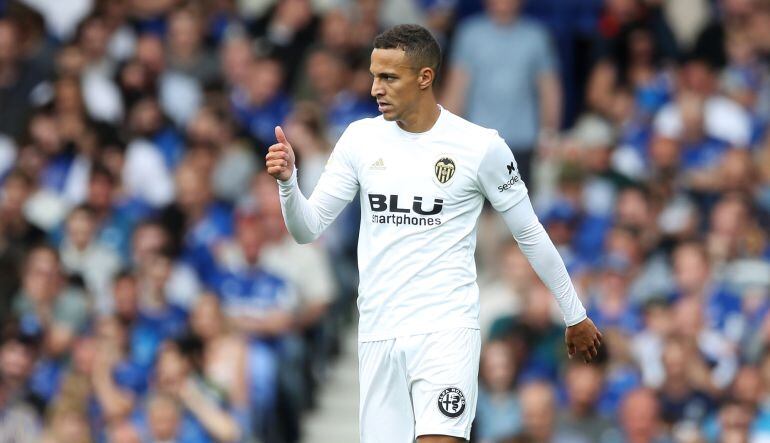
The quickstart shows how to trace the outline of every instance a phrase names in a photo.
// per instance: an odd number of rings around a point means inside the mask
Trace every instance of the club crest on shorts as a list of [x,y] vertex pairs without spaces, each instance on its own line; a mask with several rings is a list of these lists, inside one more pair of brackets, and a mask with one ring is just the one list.
[[451,418],[456,418],[463,414],[466,405],[466,401],[464,395],[460,389],[453,387],[442,390],[438,397],[438,407],[442,414]]
[[455,173],[456,167],[455,163],[452,159],[448,157],[443,156],[437,160],[434,166],[434,171],[436,179],[442,184],[445,184],[451,180]]

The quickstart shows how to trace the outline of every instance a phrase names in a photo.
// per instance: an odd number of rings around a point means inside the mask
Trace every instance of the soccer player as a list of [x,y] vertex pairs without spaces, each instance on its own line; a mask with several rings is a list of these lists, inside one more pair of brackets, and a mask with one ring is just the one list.
[[477,126],[438,106],[433,87],[440,60],[440,46],[426,29],[415,25],[399,25],[375,37],[370,69],[374,78],[371,93],[376,99],[382,116],[353,122],[343,133],[310,199],[306,199],[298,188],[294,153],[280,126],[276,128],[277,143],[271,146],[265,159],[268,172],[278,180],[286,227],[299,243],[313,242],[360,191],[361,219],[358,255],[360,278],[358,306],[360,312],[359,329],[360,417],[361,443],[454,443],[468,440],[476,407],[480,347],[479,298],[474,257],[477,223],[485,198],[497,209],[537,273],[554,295],[565,317],[567,352],[588,362],[596,356],[602,337],[582,306],[559,254],[534,213],[511,151],[495,131]]

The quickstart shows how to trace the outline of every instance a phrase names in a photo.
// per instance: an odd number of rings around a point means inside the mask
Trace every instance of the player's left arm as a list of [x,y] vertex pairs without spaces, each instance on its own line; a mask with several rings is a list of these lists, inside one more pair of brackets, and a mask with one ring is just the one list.
[[500,212],[506,224],[535,271],[554,296],[562,312],[567,329],[565,335],[568,352],[571,357],[579,352],[587,363],[597,356],[602,336],[591,320],[587,317],[585,308],[579,298],[561,257],[536,215],[529,199],[526,187],[519,176],[516,163],[510,150],[501,138],[495,137],[488,149],[479,167],[478,180],[481,190],[496,210]]
[[596,357],[603,336],[587,316],[586,311],[579,298],[561,257],[547,233],[535,214],[529,199],[525,198],[512,207],[501,213],[502,217],[518,244],[522,252],[528,259],[533,268],[554,296],[562,312],[566,326],[565,339],[570,357],[578,353],[588,362]]

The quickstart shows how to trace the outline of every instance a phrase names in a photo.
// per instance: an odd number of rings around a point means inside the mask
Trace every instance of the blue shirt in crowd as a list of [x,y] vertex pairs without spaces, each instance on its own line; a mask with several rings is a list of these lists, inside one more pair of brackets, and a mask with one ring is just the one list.
[[274,131],[276,125],[281,125],[292,110],[292,104],[290,99],[287,95],[280,93],[261,106],[255,106],[250,104],[243,93],[234,92],[231,98],[231,102],[235,118],[240,125],[247,130],[249,134],[264,144],[275,139]]
[[154,363],[160,345],[164,340],[177,338],[183,335],[187,327],[187,312],[181,307],[168,303],[165,307],[153,311],[141,309],[136,322],[131,331],[131,350],[132,360],[144,368],[150,368]]
[[525,18],[520,18],[508,25],[503,26],[496,24],[485,14],[467,20],[458,27],[454,50],[451,57],[452,64],[464,70],[470,76],[465,101],[465,117],[477,124],[498,130],[501,136],[513,150],[532,150],[537,143],[539,130],[539,107],[538,80],[541,75],[556,71],[556,58],[545,29],[535,22]]

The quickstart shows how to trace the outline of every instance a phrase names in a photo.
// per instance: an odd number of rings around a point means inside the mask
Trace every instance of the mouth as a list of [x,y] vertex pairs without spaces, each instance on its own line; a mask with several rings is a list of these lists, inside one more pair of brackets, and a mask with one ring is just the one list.
[[379,112],[383,113],[392,108],[392,105],[388,104],[390,103],[383,102],[379,102],[378,100],[378,108]]

